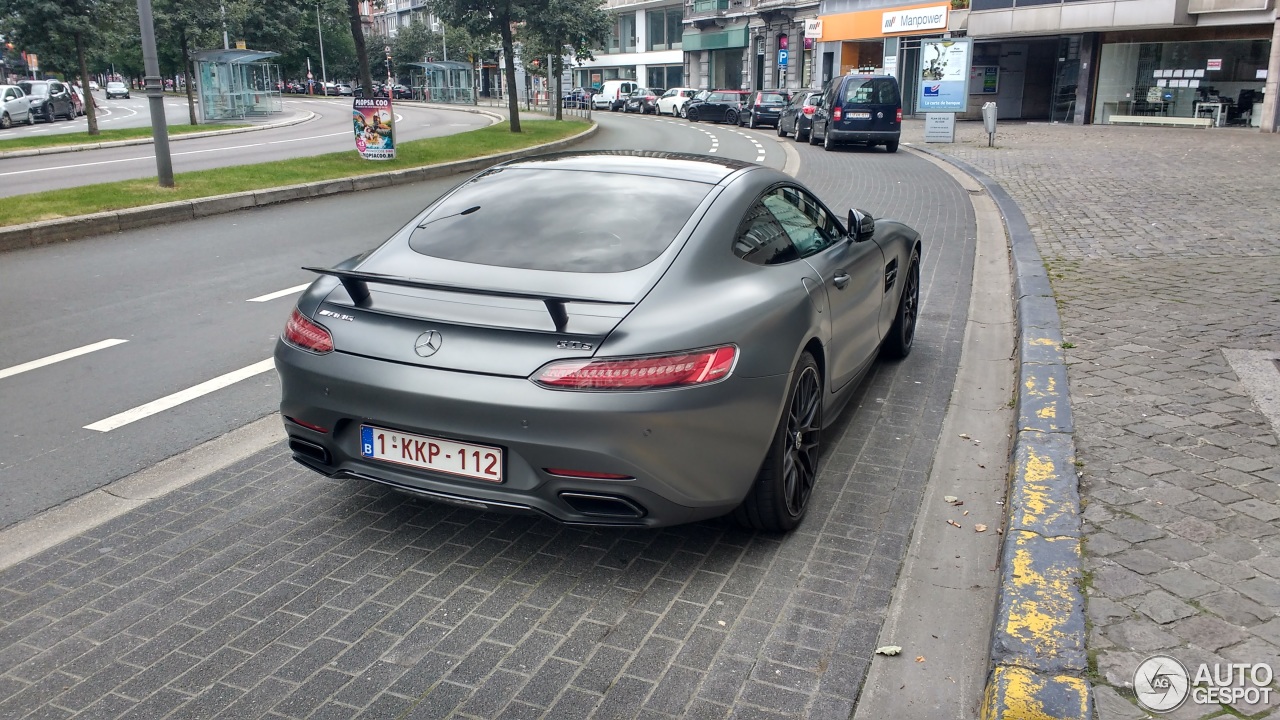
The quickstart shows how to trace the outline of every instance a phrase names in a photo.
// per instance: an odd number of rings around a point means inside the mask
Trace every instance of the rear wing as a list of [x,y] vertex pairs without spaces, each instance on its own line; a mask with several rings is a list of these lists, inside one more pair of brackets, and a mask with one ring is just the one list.
[[470,287],[443,283],[425,281],[407,277],[333,268],[302,267],[302,269],[337,278],[358,307],[367,307],[370,299],[368,283],[465,294],[534,300],[543,302],[555,326],[556,332],[561,333],[566,329],[568,318],[565,303],[580,303],[610,305],[635,305],[630,301],[615,301],[564,295]]

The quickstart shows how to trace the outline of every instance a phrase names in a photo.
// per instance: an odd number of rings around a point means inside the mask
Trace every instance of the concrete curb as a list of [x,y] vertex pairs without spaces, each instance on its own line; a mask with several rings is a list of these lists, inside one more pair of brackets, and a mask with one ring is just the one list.
[[1006,515],[1000,565],[1001,578],[990,648],[990,672],[980,714],[983,720],[1087,720],[1092,717],[1091,689],[1084,675],[1087,671],[1081,545],[1080,500],[1065,359],[1061,350],[1061,326],[1054,295],[1028,223],[1014,200],[1000,185],[972,165],[914,144],[914,148],[949,162],[973,177],[994,199],[1002,215],[1009,238],[1014,276],[1019,378],[1011,483],[1006,501]]
[[572,146],[588,138],[596,132],[598,125],[594,125],[574,136],[517,150],[447,163],[359,176],[168,203],[0,228],[0,252],[79,239],[112,232],[164,224],[302,199],[433,179],[460,173],[475,172],[499,163]]
[[[23,150],[0,152],[0,159],[69,153],[100,149],[153,144],[154,140],[148,137],[126,140]],[[314,112],[308,111],[305,116],[275,123],[256,126],[171,135],[169,141],[174,142],[220,135],[228,135],[286,127],[312,121],[316,116]]]

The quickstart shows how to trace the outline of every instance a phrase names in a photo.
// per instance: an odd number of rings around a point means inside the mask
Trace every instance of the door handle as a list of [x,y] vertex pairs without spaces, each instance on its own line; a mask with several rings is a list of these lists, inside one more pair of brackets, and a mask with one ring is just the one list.
[[851,277],[846,273],[842,273],[833,277],[833,283],[837,289],[844,289],[849,284]]

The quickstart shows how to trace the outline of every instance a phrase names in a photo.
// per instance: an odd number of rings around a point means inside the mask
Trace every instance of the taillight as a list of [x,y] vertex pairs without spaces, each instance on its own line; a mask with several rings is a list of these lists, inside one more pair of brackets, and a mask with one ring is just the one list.
[[896,111],[896,122],[901,123],[902,121],[902,110],[899,106]]
[[833,110],[832,115],[832,119],[837,122],[842,120],[842,106],[836,106]]
[[807,116],[813,115],[816,110],[816,106],[810,105],[805,105],[802,109],[802,113]]
[[529,378],[537,384],[554,389],[585,390],[643,390],[692,386],[714,382],[729,376],[736,360],[737,347],[730,345],[708,349],[639,357],[561,360],[550,362]]
[[613,473],[608,473],[593,471],[558,468],[543,468],[543,470],[549,474],[565,477],[588,479],[599,479],[622,480],[634,479],[633,476]]
[[309,320],[295,308],[287,322],[283,337],[285,341],[299,349],[319,354],[325,354],[330,352],[334,349],[331,335],[327,329]]

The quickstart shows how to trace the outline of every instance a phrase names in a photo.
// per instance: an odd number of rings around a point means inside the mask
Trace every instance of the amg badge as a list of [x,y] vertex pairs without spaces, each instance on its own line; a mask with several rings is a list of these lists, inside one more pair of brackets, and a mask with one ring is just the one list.
[[594,345],[577,341],[572,341],[562,340],[557,343],[557,349],[592,350]]

